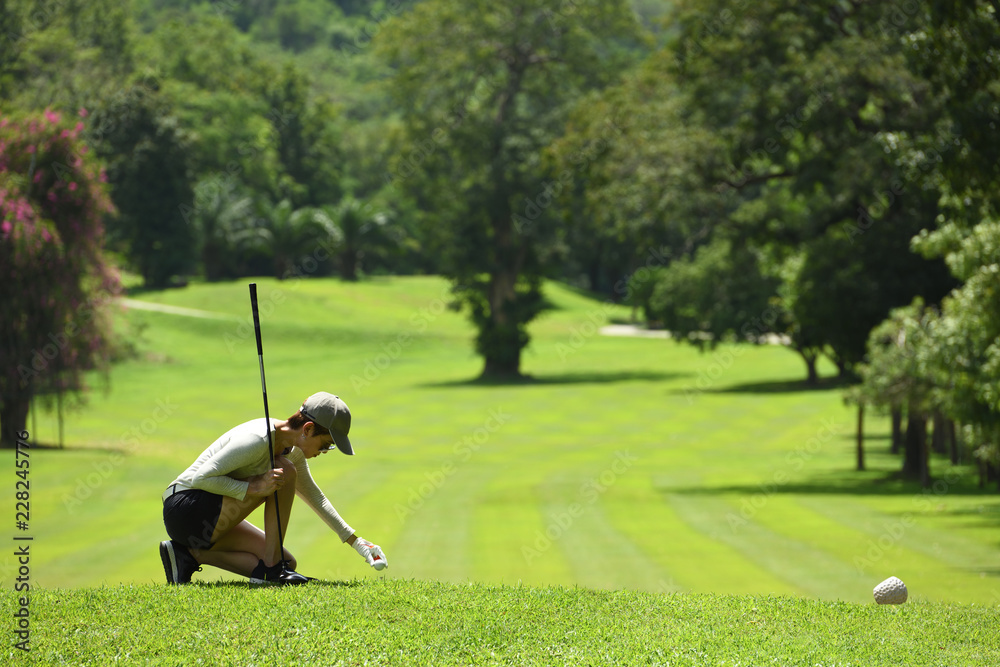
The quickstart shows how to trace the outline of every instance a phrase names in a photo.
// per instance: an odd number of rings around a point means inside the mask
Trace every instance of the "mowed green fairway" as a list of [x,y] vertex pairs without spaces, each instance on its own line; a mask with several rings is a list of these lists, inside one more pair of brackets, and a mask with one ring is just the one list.
[[[287,418],[308,394],[326,389],[342,396],[352,408],[355,458],[333,453],[311,462],[314,476],[357,533],[384,546],[391,568],[377,576],[304,506],[295,508],[285,539],[305,574],[330,580],[371,577],[701,593],[776,594],[858,602],[871,601],[871,587],[892,574],[907,582],[912,600],[1000,604],[1000,496],[977,491],[971,472],[932,462],[939,482],[929,491],[885,478],[900,462],[887,454],[887,419],[869,417],[869,472],[854,473],[854,410],[843,403],[841,389],[801,391],[804,366],[794,353],[778,347],[725,346],[709,354],[662,339],[602,336],[596,330],[611,320],[625,321],[630,313],[551,283],[546,292],[554,307],[533,323],[522,368],[534,381],[506,385],[474,383],[482,364],[472,351],[472,329],[463,316],[447,309],[447,283],[423,276],[347,284],[334,280],[258,281],[271,416]],[[66,418],[66,451],[31,451],[32,585],[49,588],[162,581],[157,545],[165,536],[160,515],[162,489],[224,430],[264,414],[246,282],[239,282],[140,295],[140,301],[203,311],[203,316],[132,309],[123,317],[139,330],[142,358],[114,367],[108,392],[94,391],[86,408]],[[57,434],[54,416],[41,413],[32,440],[52,443]],[[0,560],[5,588],[13,581],[13,560]],[[204,571],[195,580],[232,579],[228,573]],[[0,491],[6,506],[13,507],[12,482]]]

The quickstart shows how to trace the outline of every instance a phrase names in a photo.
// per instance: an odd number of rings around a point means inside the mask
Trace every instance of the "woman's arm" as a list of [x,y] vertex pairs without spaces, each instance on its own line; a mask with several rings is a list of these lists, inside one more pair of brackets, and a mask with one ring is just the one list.
[[260,420],[260,433],[255,422],[251,422],[239,426],[228,432],[206,449],[194,464],[177,479],[190,488],[198,489],[243,500],[252,489],[250,480],[267,474],[269,470],[268,455],[263,430],[263,420]]
[[353,528],[344,521],[311,476],[308,464],[302,452],[296,447],[286,457],[296,466],[296,493],[315,512],[319,515],[330,528],[335,531],[342,542],[348,542],[352,544],[356,538]]

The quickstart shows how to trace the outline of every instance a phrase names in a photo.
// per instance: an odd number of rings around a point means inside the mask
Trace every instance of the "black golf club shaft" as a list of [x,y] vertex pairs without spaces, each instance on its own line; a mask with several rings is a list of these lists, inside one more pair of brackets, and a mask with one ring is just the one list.
[[[249,287],[259,363],[262,390],[267,434],[270,465],[272,471],[275,466],[274,452],[269,414],[262,350],[262,343],[258,307],[256,283],[250,283]],[[274,494],[274,501],[279,541],[279,561],[283,560],[283,536],[280,517],[278,494],[277,489]]]

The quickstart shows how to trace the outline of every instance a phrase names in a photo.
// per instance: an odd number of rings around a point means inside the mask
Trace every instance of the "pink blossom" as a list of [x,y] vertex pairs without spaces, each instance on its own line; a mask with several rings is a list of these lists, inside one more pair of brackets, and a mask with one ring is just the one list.
[[78,111],[78,115],[83,118],[86,118],[89,114],[89,112],[84,108],[80,108]]
[[12,231],[12,225],[9,221],[5,220],[0,225],[0,231],[6,236]]
[[39,183],[41,180],[43,173],[44,172],[40,169],[35,172],[33,179],[34,184],[35,183]]
[[78,133],[82,131],[84,129],[84,125],[83,122],[78,122],[75,127],[75,131]]
[[51,240],[52,236],[48,230],[49,229],[43,228],[42,231],[42,235],[43,239],[47,242]]
[[60,118],[58,114],[48,109],[46,109],[44,113],[45,118],[51,123],[54,124],[58,122]]
[[36,153],[36,147],[33,143],[26,148],[27,153],[32,154]]
[[70,182],[68,186],[69,188],[69,190],[74,191],[77,189],[77,184],[74,182]]
[[70,131],[65,129],[61,131],[61,135],[60,136],[64,138],[68,138],[70,135]]

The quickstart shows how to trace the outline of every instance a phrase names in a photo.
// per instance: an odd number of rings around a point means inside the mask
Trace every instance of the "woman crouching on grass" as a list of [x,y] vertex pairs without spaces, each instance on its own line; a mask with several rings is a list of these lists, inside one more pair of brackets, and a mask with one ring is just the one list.
[[[296,494],[334,530],[342,542],[348,542],[371,566],[381,569],[388,563],[380,547],[356,536],[313,480],[306,461],[328,451],[335,444],[343,454],[354,455],[348,435],[351,422],[350,410],[339,397],[322,391],[309,397],[288,421],[271,419],[275,468],[271,468],[265,418],[243,423],[222,435],[162,493],[165,528],[171,539],[160,543],[160,553],[168,583],[179,584],[190,582],[192,574],[208,564],[250,578],[250,583],[300,584],[310,579],[295,572],[296,562],[289,550],[280,548],[279,531],[287,531],[291,508]],[[264,531],[245,520],[262,503],[264,510]],[[276,510],[280,510],[280,528],[278,523]]]

